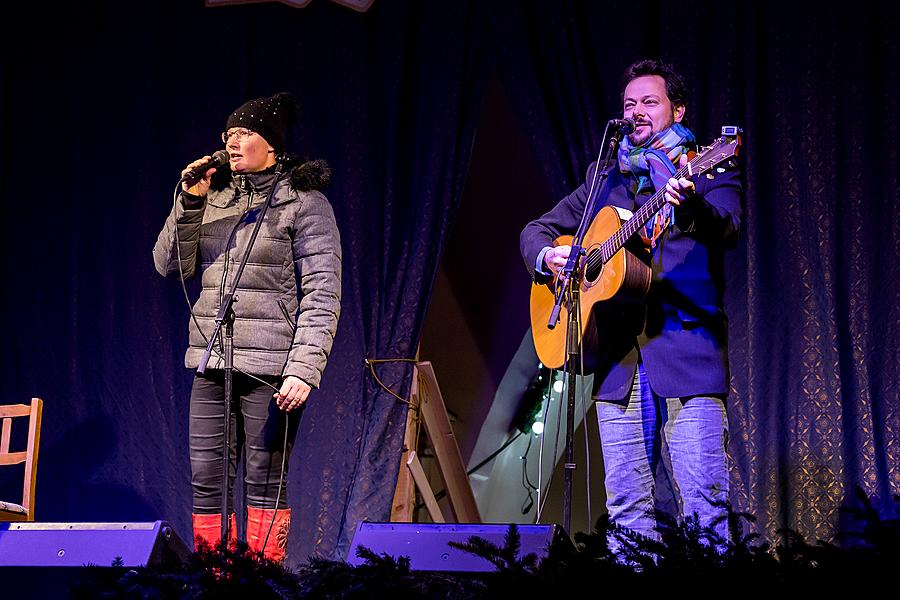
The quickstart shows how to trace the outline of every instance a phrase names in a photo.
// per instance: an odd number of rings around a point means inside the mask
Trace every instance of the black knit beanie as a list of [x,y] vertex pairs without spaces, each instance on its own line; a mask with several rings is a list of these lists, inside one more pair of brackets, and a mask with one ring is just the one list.
[[247,102],[235,110],[228,118],[226,124],[226,130],[237,127],[243,127],[259,134],[271,145],[277,154],[282,154],[284,150],[287,131],[295,119],[297,110],[296,102],[290,94],[285,92],[280,92],[273,96],[254,99]]

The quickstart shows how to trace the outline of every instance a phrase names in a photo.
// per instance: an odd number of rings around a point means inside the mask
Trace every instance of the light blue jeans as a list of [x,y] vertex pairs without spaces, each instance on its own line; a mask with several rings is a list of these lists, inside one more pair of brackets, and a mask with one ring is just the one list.
[[[656,466],[667,451],[668,457],[664,464],[671,464],[671,476],[680,516],[697,514],[701,525],[708,526],[727,514],[723,503],[728,500],[729,482],[726,453],[728,430],[725,401],[716,397],[665,398],[658,396],[651,390],[643,365],[639,363],[630,397],[624,402],[597,401],[597,410],[605,474],[607,509],[611,518],[619,525],[657,539],[654,505]],[[727,539],[727,523],[722,518],[715,526],[716,532]]]

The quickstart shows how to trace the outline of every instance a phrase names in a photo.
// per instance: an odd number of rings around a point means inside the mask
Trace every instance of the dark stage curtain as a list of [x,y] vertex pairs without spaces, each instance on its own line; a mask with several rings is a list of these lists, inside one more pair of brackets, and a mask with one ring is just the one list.
[[[446,232],[462,191],[483,85],[475,2],[433,3],[378,1],[365,15],[325,1],[301,10],[275,4],[206,9],[198,2],[68,5],[25,16],[2,40],[2,157],[7,211],[2,224],[5,336],[2,365],[4,403],[41,395],[46,401],[38,486],[38,518],[42,521],[117,521],[167,519],[190,541],[190,493],[187,436],[187,403],[192,373],[183,367],[188,315],[178,282],[157,276],[149,252],[171,204],[171,193],[183,164],[216,148],[227,115],[244,100],[288,89],[299,97],[304,110],[287,149],[329,160],[334,182],[326,192],[334,207],[343,241],[343,306],[338,334],[321,387],[311,397],[302,420],[289,476],[293,523],[289,555],[297,562],[314,553],[336,556],[347,549],[358,519],[387,520],[399,463],[406,407],[374,382],[365,365],[365,358],[413,358]],[[408,393],[409,363],[378,364],[378,376],[402,398]]]
[[900,288],[898,252],[897,106],[897,3],[862,2],[850,10],[820,6],[811,13],[784,3],[648,3],[640,7],[583,2],[526,3],[493,2],[489,24],[497,44],[497,70],[551,188],[559,197],[575,187],[598,151],[604,122],[620,114],[621,72],[631,61],[652,55],[673,62],[686,77],[689,90],[687,121],[704,144],[714,139],[723,123],[745,127],[746,204],[742,242],[729,256],[726,308],[730,318],[732,385],[729,410],[733,503],[758,517],[757,530],[774,540],[780,527],[789,527],[812,539],[832,539],[842,525],[841,507],[854,503],[857,486],[886,512],[892,508],[891,496],[900,492],[900,409],[897,392],[900,369]]
[[[293,90],[305,108],[288,148],[330,161],[335,175],[327,194],[334,206],[344,242],[344,302],[337,340],[320,391],[312,397],[302,420],[289,477],[294,518],[290,556],[342,554],[359,519],[386,519],[397,469],[406,408],[372,380],[364,359],[413,358],[441,250],[462,189],[487,67],[495,57],[498,73],[554,194],[561,195],[577,184],[598,149],[603,122],[619,113],[619,74],[636,57],[659,54],[679,65],[691,88],[689,123],[703,141],[712,139],[725,122],[745,126],[747,200],[743,240],[730,257],[727,308],[731,317],[732,394],[730,411],[734,501],[759,516],[765,534],[787,525],[813,537],[829,538],[839,524],[838,511],[856,486],[884,500],[900,491],[900,415],[897,408],[899,310],[896,49],[896,4],[856,3],[853,14],[817,5],[815,13],[794,14],[781,3],[646,3],[638,8],[591,3],[378,1],[364,15],[325,1],[300,10],[274,4],[205,9],[200,2],[144,3],[99,2],[55,7],[17,5],[21,15],[0,39],[0,160],[6,211],[2,220],[2,402],[41,396],[46,401],[38,486],[38,518],[43,521],[172,521],[183,538],[190,538],[187,409],[191,373],[182,366],[188,314],[178,284],[156,275],[149,255],[183,164],[214,149],[227,114],[248,98]],[[379,377],[401,397],[408,393],[409,363],[378,363]]]
[[824,6],[811,13],[776,3],[742,7],[735,74],[740,81],[749,143],[745,234],[746,272],[738,271],[733,302],[739,309],[732,314],[733,434],[738,502],[759,518],[771,538],[779,525],[794,528],[810,538],[829,539],[844,528],[842,506],[855,505],[857,487],[886,515],[897,509],[892,500],[900,491],[900,254],[897,136],[900,111],[896,63],[900,55],[894,25],[900,15],[897,3],[855,3],[852,9]]

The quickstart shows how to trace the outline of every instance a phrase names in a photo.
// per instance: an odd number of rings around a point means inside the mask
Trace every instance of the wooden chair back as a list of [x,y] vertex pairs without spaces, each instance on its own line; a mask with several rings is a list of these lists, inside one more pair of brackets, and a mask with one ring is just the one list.
[[[15,465],[25,463],[21,504],[0,500],[0,521],[34,521],[34,500],[43,403],[40,398],[32,398],[31,404],[0,405],[0,454],[0,467]],[[28,433],[25,451],[10,451],[13,418],[28,417]]]

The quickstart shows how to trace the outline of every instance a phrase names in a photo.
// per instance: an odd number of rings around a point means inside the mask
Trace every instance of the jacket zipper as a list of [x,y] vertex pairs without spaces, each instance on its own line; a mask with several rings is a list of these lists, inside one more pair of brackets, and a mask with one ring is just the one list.
[[[235,237],[238,228],[249,211],[252,204],[253,190],[251,189],[248,194],[247,209],[243,211],[238,220],[231,231],[226,243],[223,273],[220,284],[219,295],[219,304],[216,309],[220,308],[224,301],[224,297],[227,278],[229,272],[230,256],[230,246],[232,241]],[[241,181],[241,188],[246,181]]]

